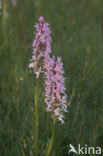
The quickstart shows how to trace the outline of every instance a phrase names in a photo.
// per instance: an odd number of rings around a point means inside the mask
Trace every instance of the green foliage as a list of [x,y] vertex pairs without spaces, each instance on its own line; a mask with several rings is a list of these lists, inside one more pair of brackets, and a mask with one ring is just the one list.
[[[35,77],[28,68],[29,60],[32,54],[32,44],[34,36],[34,30],[33,26],[41,14],[44,18],[51,23],[52,37],[52,49],[54,54],[62,57],[65,69],[66,85],[68,98],[69,112],[65,117],[65,124],[61,126],[61,123],[56,123],[55,136],[52,153],[51,156],[68,156],[69,144],[73,144],[76,148],[78,144],[92,146],[98,146],[103,147],[103,97],[102,93],[103,89],[103,0],[77,0],[41,0],[39,6],[34,6],[34,1],[23,0],[21,1],[17,0],[17,8],[13,8],[10,1],[6,1],[7,5],[7,10],[10,16],[5,21],[5,27],[3,24],[3,12],[1,9],[0,20],[0,94],[0,156],[34,156],[34,150],[35,146],[34,141],[34,124],[33,120],[34,104],[35,82]],[[48,140],[51,136],[52,130],[52,122],[50,114],[45,112],[45,104],[43,100],[44,96],[44,92],[43,79],[40,83],[39,114],[39,146],[40,156],[44,156],[46,151],[46,147],[49,142]]]

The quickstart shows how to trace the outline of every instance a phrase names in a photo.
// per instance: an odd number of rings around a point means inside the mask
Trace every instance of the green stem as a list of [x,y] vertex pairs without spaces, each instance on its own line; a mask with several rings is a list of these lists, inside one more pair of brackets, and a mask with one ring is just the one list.
[[38,142],[38,103],[39,89],[39,80],[37,77],[36,82],[36,88],[35,101],[35,156],[38,156],[39,155]]
[[55,129],[55,118],[53,122],[53,127],[52,134],[49,146],[47,150],[46,156],[50,156],[51,150],[52,150],[52,146],[54,141]]

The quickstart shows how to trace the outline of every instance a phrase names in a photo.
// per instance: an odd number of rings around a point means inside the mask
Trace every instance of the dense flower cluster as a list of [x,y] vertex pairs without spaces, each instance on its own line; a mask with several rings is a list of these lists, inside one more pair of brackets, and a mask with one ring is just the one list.
[[45,22],[44,23],[44,18],[42,17],[39,18],[39,24],[38,22],[35,26],[36,30],[36,34],[35,39],[33,43],[33,55],[31,60],[31,64],[30,62],[29,66],[31,69],[32,67],[35,73],[37,78],[38,78],[41,72],[43,72],[44,65],[45,61],[49,58],[49,54],[51,53],[51,38],[50,36],[51,32],[49,28],[49,24]]
[[45,97],[45,101],[47,106],[46,110],[49,112],[52,112],[53,117],[59,120],[63,123],[64,123],[63,119],[64,117],[63,112],[67,112],[67,103],[65,91],[66,89],[64,85],[64,82],[65,80],[63,76],[64,72],[63,69],[63,65],[61,61],[61,58],[59,57],[55,58],[55,57],[54,55],[52,59],[51,57],[45,66],[46,70],[45,74],[46,78],[45,82],[46,88],[45,87],[46,92]]

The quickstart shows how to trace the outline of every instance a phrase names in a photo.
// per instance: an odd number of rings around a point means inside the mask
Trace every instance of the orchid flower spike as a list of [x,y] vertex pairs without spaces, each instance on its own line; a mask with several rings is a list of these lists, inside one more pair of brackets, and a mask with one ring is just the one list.
[[44,64],[49,57],[49,55],[51,52],[51,38],[50,36],[51,32],[49,27],[49,23],[48,23],[44,21],[44,17],[40,17],[39,20],[39,24],[38,22],[35,26],[36,30],[35,38],[33,42],[33,52],[32,59],[30,61],[29,67],[32,68],[33,68],[34,72],[35,73],[37,78],[40,76],[40,72],[41,74],[44,70]]
[[58,120],[62,122],[63,124],[64,122],[63,117],[64,119],[64,113],[62,112],[68,112],[67,109],[67,97],[65,91],[66,89],[64,84],[65,82],[65,78],[63,76],[64,73],[63,66],[61,59],[61,57],[57,57],[57,60],[54,55],[53,57],[49,59],[49,60],[45,66],[46,69],[45,74],[46,79],[45,82],[45,87],[46,85],[45,90],[46,91],[45,98],[46,106],[47,106],[46,108],[47,112],[51,112],[53,118]]

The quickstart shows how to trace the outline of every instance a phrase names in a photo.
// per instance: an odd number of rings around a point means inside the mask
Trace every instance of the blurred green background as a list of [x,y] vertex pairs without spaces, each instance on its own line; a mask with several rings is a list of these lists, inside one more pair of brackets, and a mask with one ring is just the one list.
[[[33,117],[34,105],[35,83],[35,77],[28,68],[29,61],[32,54],[32,45],[35,30],[33,26],[38,20],[39,16],[44,16],[46,21],[49,21],[51,25],[52,37],[52,53],[56,55],[61,56],[63,60],[66,80],[66,84],[68,99],[68,108],[69,112],[65,117],[65,124],[61,126],[61,123],[57,122],[56,127],[55,139],[51,156],[67,156],[70,148],[69,144],[75,145],[76,149],[78,144],[96,147],[97,146],[103,147],[103,0],[36,0],[38,1],[30,0],[17,0],[17,3],[15,7],[12,5],[11,0],[2,0],[1,3],[2,3],[0,11],[0,156],[34,156],[34,126]],[[52,122],[50,114],[45,112],[45,103],[43,102],[44,94],[44,87],[41,81],[40,97],[39,100],[39,144],[40,156],[44,156],[47,143],[52,131]],[[75,156],[72,154],[71,152],[70,156]]]

